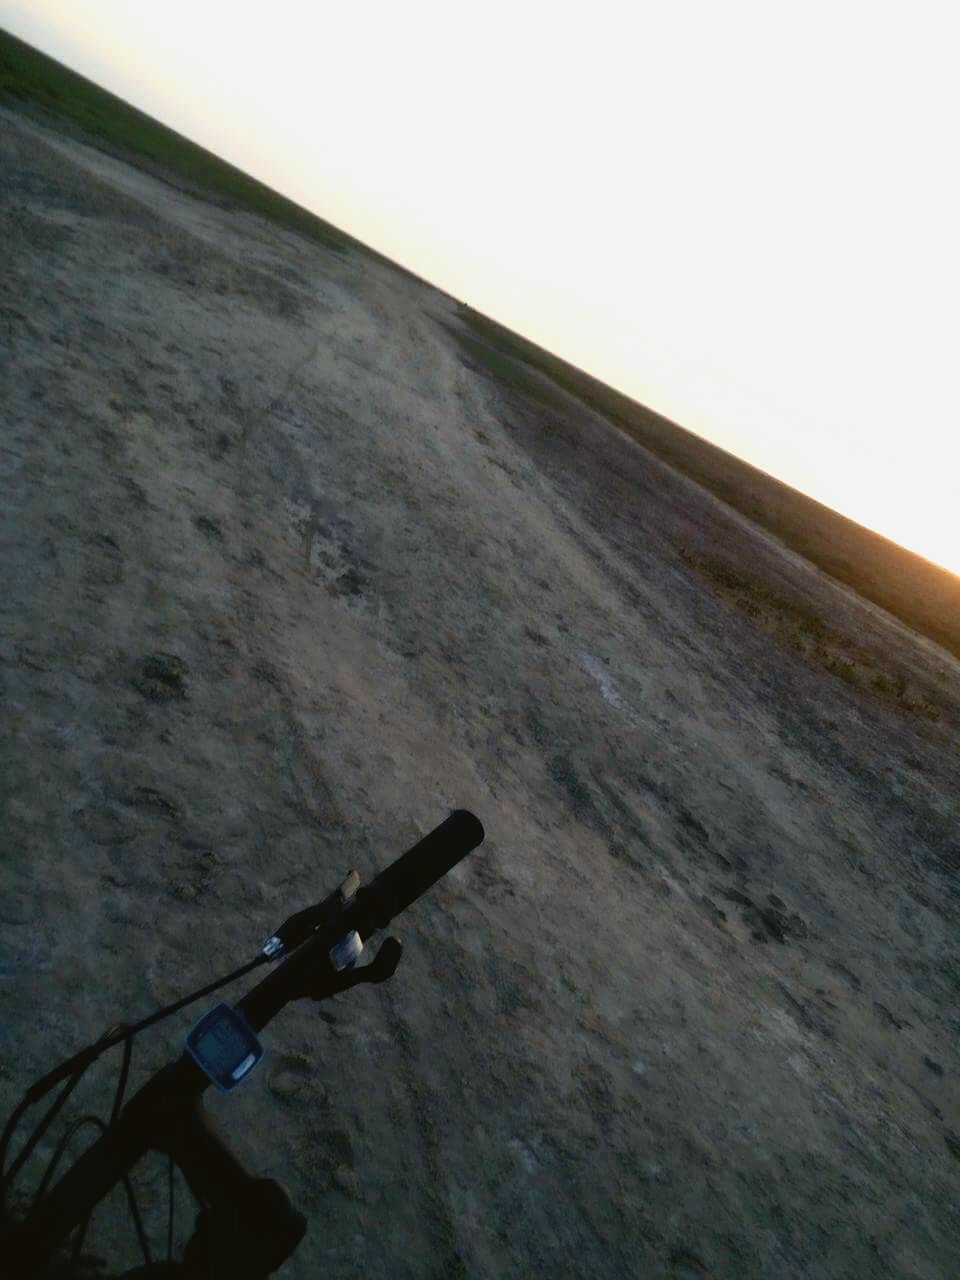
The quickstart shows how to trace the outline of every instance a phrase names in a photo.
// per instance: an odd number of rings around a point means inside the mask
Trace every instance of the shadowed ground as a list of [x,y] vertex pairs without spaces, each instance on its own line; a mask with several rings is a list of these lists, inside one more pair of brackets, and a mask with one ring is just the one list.
[[[488,842],[400,923],[406,956],[394,981],[316,1009],[291,1009],[270,1028],[270,1063],[222,1109],[244,1155],[287,1184],[312,1226],[283,1276],[949,1277],[960,1271],[956,763],[960,673],[956,659],[835,582],[625,435],[540,370],[478,356],[477,326],[454,301],[350,246],[311,243],[252,214],[230,211],[8,112],[1,114],[3,572],[1,659],[4,688],[0,1103],[8,1111],[29,1081],[123,1016],[139,1016],[242,961],[281,917],[328,892],[352,865],[367,877],[458,804],[475,810]],[[116,1265],[136,1257],[121,1194],[98,1212],[88,1246]],[[153,1239],[165,1238],[165,1174],[160,1160],[138,1171]],[[145,1035],[139,1068],[158,1067],[191,1020]],[[75,1112],[109,1107],[113,1062],[77,1091]],[[181,1191],[178,1232],[192,1219]]]

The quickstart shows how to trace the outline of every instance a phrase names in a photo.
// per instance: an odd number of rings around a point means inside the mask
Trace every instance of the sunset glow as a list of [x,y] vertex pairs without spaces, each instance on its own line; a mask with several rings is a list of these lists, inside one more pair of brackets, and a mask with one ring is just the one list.
[[960,280],[955,128],[960,102],[948,5],[705,3],[490,4],[478,10],[424,2],[317,7],[287,2],[142,5],[116,0],[0,0],[0,24],[456,296],[674,420],[887,537],[960,573],[960,525],[955,494],[960,460],[954,349]]

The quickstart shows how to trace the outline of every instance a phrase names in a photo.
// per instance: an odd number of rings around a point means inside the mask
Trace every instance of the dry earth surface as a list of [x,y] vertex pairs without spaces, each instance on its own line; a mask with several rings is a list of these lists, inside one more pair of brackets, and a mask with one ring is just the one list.
[[[0,1103],[6,1113],[34,1078],[122,1018],[136,1018],[243,961],[282,917],[328,892],[351,866],[369,877],[458,805],[482,817],[487,842],[399,922],[406,956],[392,983],[287,1012],[270,1027],[264,1068],[231,1100],[214,1104],[252,1165],[284,1181],[311,1225],[283,1277],[492,1277],[943,1278],[960,1275],[958,847],[958,661],[824,576],[560,390],[538,399],[498,382],[457,337],[465,312],[455,301],[358,251],[323,249],[7,112],[0,115],[3,548],[3,834],[0,954]],[[137,1256],[120,1192],[95,1217],[87,1248],[117,1269]],[[136,1171],[156,1251],[165,1239],[165,1167],[157,1156]],[[132,1084],[163,1063],[192,1016],[143,1034]],[[117,1062],[101,1062],[65,1113],[108,1110]],[[176,1230],[188,1234],[193,1210],[181,1185]]]

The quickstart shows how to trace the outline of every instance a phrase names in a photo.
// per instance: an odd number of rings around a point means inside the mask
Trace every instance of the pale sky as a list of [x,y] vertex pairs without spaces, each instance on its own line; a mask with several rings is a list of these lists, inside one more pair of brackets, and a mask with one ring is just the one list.
[[957,39],[960,11],[955,4],[875,0],[586,2],[355,0],[340,5],[232,0],[0,0],[0,24],[449,292],[699,434],[903,545],[960,573],[960,419],[957,387],[960,290]]

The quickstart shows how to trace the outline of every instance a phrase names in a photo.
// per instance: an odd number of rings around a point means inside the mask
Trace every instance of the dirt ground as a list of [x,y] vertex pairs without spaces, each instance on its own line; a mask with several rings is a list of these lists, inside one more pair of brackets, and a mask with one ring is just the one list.
[[[566,1277],[791,1280],[960,1276],[960,957],[958,953],[960,664],[828,579],[565,395],[545,409],[464,358],[457,302],[361,253],[313,246],[248,214],[223,209],[14,114],[0,114],[0,373],[2,496],[3,845],[0,896],[0,1110],[7,1113],[34,1078],[123,1018],[135,1019],[245,961],[281,918],[329,892],[352,866],[367,878],[460,805],[484,821],[487,842],[397,924],[405,958],[391,983],[286,1012],[269,1027],[265,1065],[235,1096],[212,1104],[253,1166],[283,1181],[311,1224],[284,1278]],[[96,1213],[87,1248],[114,1268],[137,1262],[136,1239],[119,1191]],[[768,613],[785,596],[806,601],[834,641],[829,662]],[[158,1156],[136,1171],[155,1252],[166,1238],[166,1170]],[[196,1011],[142,1035],[131,1086],[171,1056]],[[104,1059],[64,1114],[108,1113],[118,1062]],[[840,678],[844,636],[849,664],[907,673],[923,696],[884,699],[878,681]],[[765,604],[754,611],[705,571],[718,557],[748,573]],[[194,1210],[180,1184],[176,1233],[188,1235]]]

